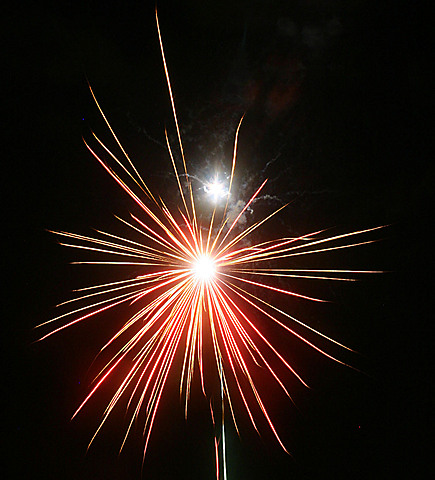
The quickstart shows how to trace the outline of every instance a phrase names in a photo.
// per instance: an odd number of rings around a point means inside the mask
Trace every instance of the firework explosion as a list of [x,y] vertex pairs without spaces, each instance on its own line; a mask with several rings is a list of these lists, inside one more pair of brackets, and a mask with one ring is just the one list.
[[221,442],[225,477],[225,457],[223,411],[226,404],[236,427],[235,399],[242,405],[254,428],[258,431],[257,415],[261,413],[280,446],[286,450],[264,400],[264,393],[256,382],[256,372],[260,367],[290,397],[284,376],[290,374],[307,387],[305,381],[267,337],[264,326],[271,323],[335,362],[345,364],[299,333],[301,328],[343,348],[348,348],[307,325],[268,301],[270,294],[297,298],[312,302],[322,302],[326,300],[276,286],[276,279],[304,279],[350,281],[358,274],[375,272],[351,270],[323,270],[289,268],[288,263],[295,257],[319,254],[373,242],[353,239],[380,227],[322,238],[322,231],[313,232],[297,238],[279,238],[253,244],[253,234],[284,207],[279,208],[251,225],[240,227],[241,218],[251,207],[265,187],[267,180],[260,184],[235,217],[227,215],[236,167],[238,139],[243,117],[235,132],[230,176],[226,185],[217,180],[203,185],[203,191],[212,197],[214,209],[206,222],[198,215],[193,184],[189,176],[157,17],[157,26],[163,63],[176,130],[182,167],[180,171],[166,131],[167,148],[178,187],[181,202],[175,211],[170,210],[164,200],[153,195],[116,136],[91,89],[96,104],[121,153],[116,155],[93,133],[94,148],[85,140],[86,146],[95,158],[140,209],[143,214],[120,220],[133,234],[129,238],[102,231],[92,237],[66,232],[53,232],[67,240],[63,245],[101,255],[112,256],[110,261],[85,261],[76,263],[131,266],[141,269],[141,275],[79,289],[77,297],[65,303],[67,311],[42,325],[56,325],[42,339],[117,306],[134,306],[136,311],[102,349],[115,348],[115,353],[99,375],[91,391],[76,411],[74,417],[95,393],[121,368],[128,368],[105,411],[91,443],[117,405],[125,400],[130,414],[121,450],[140,412],[145,412],[144,430],[146,451],[169,375],[177,375],[186,415],[195,372],[198,376],[203,394],[210,398],[211,416],[215,425],[212,396],[209,392],[207,379],[210,375],[210,364],[205,358],[213,358],[214,368],[211,373],[218,379],[220,387],[217,400],[221,405],[222,430],[215,438],[217,475],[219,479],[219,434]]

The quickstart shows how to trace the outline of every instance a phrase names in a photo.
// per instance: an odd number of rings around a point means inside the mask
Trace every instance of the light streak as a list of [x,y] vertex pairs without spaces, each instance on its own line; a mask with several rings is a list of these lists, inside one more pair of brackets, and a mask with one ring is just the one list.
[[[227,405],[238,432],[234,404],[241,404],[253,427],[259,432],[256,416],[261,414],[279,444],[287,451],[268,410],[264,392],[255,380],[257,369],[265,370],[287,396],[286,375],[291,375],[304,385],[308,385],[266,335],[264,326],[270,323],[278,326],[327,358],[339,363],[343,362],[300,333],[301,328],[318,336],[319,340],[349,349],[290,315],[263,298],[264,293],[311,302],[322,302],[327,300],[307,295],[290,287],[276,286],[276,279],[311,279],[327,281],[350,281],[365,273],[379,273],[374,271],[294,268],[291,264],[293,257],[320,254],[370,243],[375,240],[350,240],[367,235],[383,227],[378,227],[325,237],[318,237],[324,232],[314,232],[295,238],[279,238],[254,244],[251,236],[282,208],[272,212],[261,220],[243,229],[239,228],[239,220],[265,187],[267,179],[254,192],[231,224],[225,215],[236,169],[237,144],[243,116],[236,130],[227,198],[222,219],[218,220],[218,211],[216,206],[206,223],[200,225],[196,212],[195,197],[189,176],[156,12],[156,19],[162,57],[184,172],[181,176],[167,135],[168,152],[176,178],[181,201],[179,210],[171,211],[162,199],[153,195],[116,136],[91,89],[95,103],[120,150],[120,156],[109,150],[95,134],[96,148],[84,143],[94,157],[141,211],[141,216],[132,214],[129,220],[119,219],[133,233],[131,238],[100,231],[93,237],[59,231],[54,233],[68,240],[63,245],[90,253],[101,259],[76,262],[82,264],[118,265],[126,268],[126,277],[77,290],[77,297],[64,302],[68,310],[41,325],[50,324],[51,329],[42,339],[118,306],[136,309],[101,350],[113,347],[122,339],[122,344],[99,374],[91,391],[74,414],[74,418],[93,396],[121,365],[128,365],[127,371],[107,407],[91,443],[122,398],[127,398],[129,419],[121,450],[140,412],[144,412],[145,454],[169,375],[179,375],[179,393],[184,399],[186,417],[194,373],[197,368],[203,393],[208,396],[203,356],[214,356],[216,374],[220,384],[222,461],[223,479],[227,478],[224,412]],[[219,441],[215,438],[217,478],[219,478]],[[141,271],[139,275],[131,277],[128,270],[133,266]],[[186,178],[187,188],[183,188],[181,177]],[[205,338],[210,340],[211,346],[205,347]]]

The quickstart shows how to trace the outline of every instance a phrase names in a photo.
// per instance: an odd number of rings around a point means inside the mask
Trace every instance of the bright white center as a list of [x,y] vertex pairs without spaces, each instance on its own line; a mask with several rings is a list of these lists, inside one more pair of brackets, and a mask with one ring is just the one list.
[[215,274],[216,270],[215,263],[212,258],[206,255],[202,255],[204,256],[199,257],[194,264],[193,269],[195,277],[202,282],[206,282],[212,280]]
[[219,181],[214,181],[214,182],[206,184],[204,187],[204,191],[212,198],[212,200],[216,202],[219,198],[221,198],[226,195],[225,194],[225,189],[223,183],[217,182]]

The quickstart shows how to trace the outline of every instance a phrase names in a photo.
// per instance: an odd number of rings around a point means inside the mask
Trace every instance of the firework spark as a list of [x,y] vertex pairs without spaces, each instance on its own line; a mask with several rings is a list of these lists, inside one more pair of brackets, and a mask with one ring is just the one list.
[[[180,207],[175,211],[170,210],[165,201],[152,193],[122,146],[90,87],[94,101],[120,151],[119,155],[112,153],[93,132],[93,148],[85,141],[86,146],[98,162],[140,209],[142,215],[133,215],[128,219],[118,219],[133,233],[130,238],[99,230],[94,237],[59,231],[54,233],[65,239],[63,245],[101,255],[103,259],[77,262],[83,264],[115,265],[139,268],[142,274],[80,289],[76,298],[65,302],[69,310],[45,323],[53,326],[44,338],[118,306],[133,306],[136,310],[102,349],[114,348],[121,339],[123,344],[113,355],[99,375],[91,391],[78,408],[73,417],[77,415],[90,399],[121,365],[127,366],[127,371],[107,407],[91,443],[121,400],[126,399],[129,418],[121,450],[140,412],[144,412],[145,452],[169,375],[179,375],[179,391],[183,398],[186,416],[195,371],[198,373],[203,394],[209,396],[204,361],[205,356],[214,358],[214,373],[220,384],[218,399],[222,406],[222,418],[225,403],[237,429],[234,404],[237,397],[254,428],[259,431],[256,416],[261,413],[278,443],[286,450],[269,412],[259,385],[255,382],[256,368],[265,369],[286,395],[290,395],[285,383],[283,371],[291,374],[304,385],[308,385],[266,335],[264,325],[272,323],[335,362],[344,363],[299,333],[301,327],[322,339],[349,350],[343,345],[310,327],[268,301],[266,293],[302,299],[311,302],[325,301],[276,284],[273,279],[295,278],[352,282],[357,274],[376,272],[349,270],[306,270],[286,267],[294,257],[320,254],[373,242],[355,239],[380,227],[321,238],[322,231],[313,232],[297,238],[279,238],[253,244],[253,234],[284,207],[272,212],[261,220],[241,229],[239,223],[242,216],[253,204],[265,187],[266,180],[255,190],[236,217],[230,221],[227,212],[236,166],[239,133],[242,125],[242,117],[235,133],[230,178],[225,188],[226,206],[219,209],[217,204],[206,222],[198,218],[195,194],[188,172],[158,21],[156,13],[157,26],[163,63],[172,109],[182,166],[181,174],[167,134],[166,138],[169,157],[174,171],[180,197]],[[217,457],[217,474],[219,479],[219,461]],[[222,443],[225,438],[222,422]],[[218,441],[216,437],[215,442],[218,457]]]

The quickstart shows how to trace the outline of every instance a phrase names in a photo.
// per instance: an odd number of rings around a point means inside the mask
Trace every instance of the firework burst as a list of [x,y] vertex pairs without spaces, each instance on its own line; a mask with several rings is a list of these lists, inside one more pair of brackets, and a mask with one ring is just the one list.
[[257,368],[261,368],[290,397],[284,376],[290,374],[303,384],[308,385],[266,335],[264,325],[271,323],[335,362],[344,363],[299,333],[304,328],[324,341],[348,348],[307,325],[268,301],[270,294],[316,302],[326,301],[278,285],[276,279],[298,278],[318,280],[351,281],[359,274],[372,272],[349,270],[323,270],[290,268],[288,264],[295,257],[321,254],[372,242],[357,238],[380,227],[325,237],[322,231],[312,232],[297,238],[280,238],[253,243],[253,234],[283,208],[273,211],[262,219],[240,229],[240,220],[265,188],[266,180],[256,189],[240,211],[230,220],[228,206],[235,176],[239,133],[242,126],[242,117],[235,132],[231,169],[227,186],[219,188],[219,197],[224,191],[225,207],[216,205],[206,222],[197,213],[194,189],[188,171],[157,17],[158,34],[177,138],[182,168],[180,172],[166,131],[167,148],[177,183],[180,201],[179,208],[172,212],[163,199],[152,193],[122,146],[91,89],[95,103],[119,149],[119,155],[113,152],[93,133],[93,147],[85,140],[86,146],[94,157],[139,208],[142,214],[119,220],[133,233],[130,237],[99,231],[94,237],[58,231],[53,232],[64,239],[63,245],[106,257],[101,259],[75,263],[117,265],[139,269],[140,275],[79,289],[77,297],[65,303],[66,312],[46,322],[51,328],[44,338],[118,306],[131,306],[136,310],[102,349],[115,348],[115,352],[97,378],[92,389],[74,414],[79,413],[92,396],[124,365],[127,370],[110,401],[92,441],[121,400],[125,399],[130,414],[121,450],[140,412],[144,412],[145,451],[146,451],[169,375],[179,375],[179,389],[184,401],[186,416],[193,379],[198,377],[204,395],[209,396],[205,357],[214,359],[214,373],[220,384],[218,399],[222,406],[226,404],[236,427],[235,398],[242,406],[254,427],[258,432],[257,416],[260,412],[281,447],[285,448],[267,407],[263,392],[255,380]]

